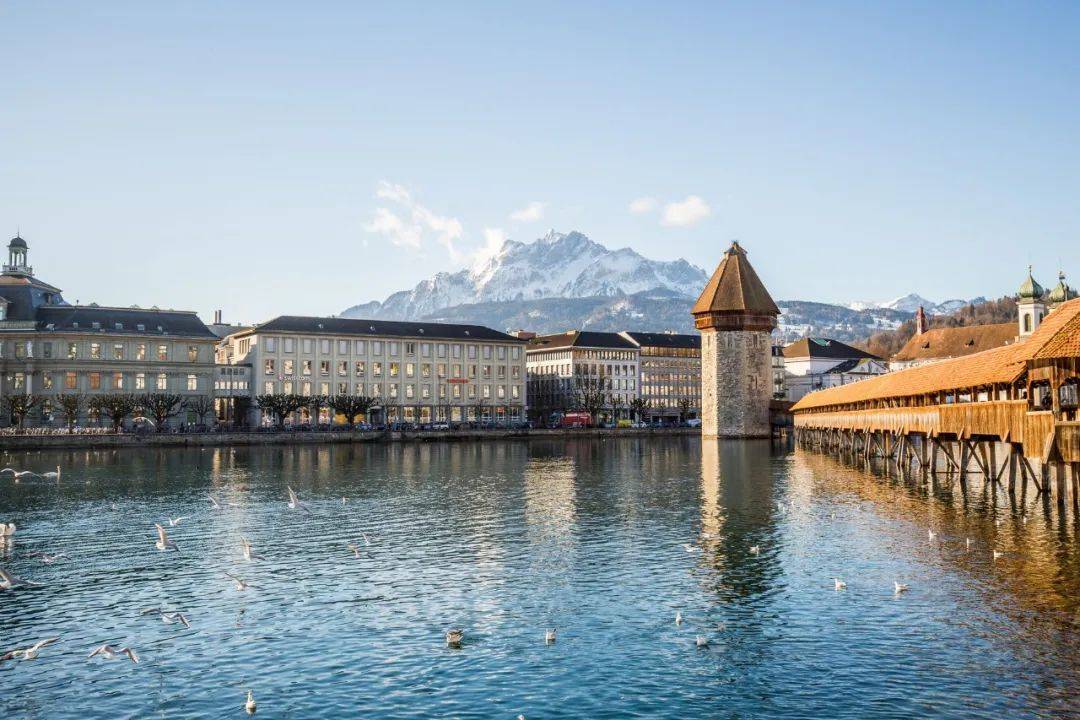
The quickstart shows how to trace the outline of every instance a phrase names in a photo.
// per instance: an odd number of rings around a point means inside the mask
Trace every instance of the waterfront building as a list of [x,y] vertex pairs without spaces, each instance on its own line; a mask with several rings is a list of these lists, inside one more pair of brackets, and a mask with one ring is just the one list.
[[771,350],[771,365],[773,384],[773,398],[777,400],[782,400],[786,399],[786,387],[785,362],[783,351],[785,346],[778,344],[773,344]]
[[655,422],[666,422],[699,418],[701,411],[701,336],[668,332],[656,333],[625,331],[619,334],[638,348],[640,372],[638,395],[648,403],[642,419]]
[[771,331],[775,329],[780,311],[748,261],[745,251],[734,241],[691,310],[702,336],[702,432],[704,437],[768,437],[771,433],[769,418],[769,402],[774,388],[771,366]]
[[810,392],[824,388],[856,382],[889,371],[885,360],[870,353],[836,340],[824,338],[804,338],[783,348],[786,394],[787,401],[797,401]]
[[[524,419],[526,408],[525,340],[482,326],[402,321],[404,322],[326,317],[282,316],[226,336],[219,345],[218,356],[223,363],[250,367],[250,405],[254,406],[257,395],[292,394],[304,396],[354,395],[371,397],[375,402],[370,419],[375,422],[416,422],[481,420],[498,422]],[[323,408],[319,422],[329,422],[329,408]],[[300,420],[310,420],[304,408]],[[256,408],[253,421],[260,419]]]
[[526,353],[530,410],[534,418],[544,421],[553,413],[584,409],[581,393],[593,390],[604,392],[610,399],[603,407],[616,419],[630,417],[630,405],[638,396],[640,371],[640,350],[636,344],[619,333],[572,330],[563,333],[533,336],[528,342]]
[[[95,396],[119,393],[171,393],[189,400],[213,395],[215,337],[194,312],[132,307],[123,308],[68,304],[59,289],[37,278],[28,260],[28,245],[22,237],[15,237],[8,245],[8,260],[0,274],[0,398],[18,394],[34,397],[38,402],[24,421],[25,426],[62,426],[66,423],[58,408],[59,395],[80,396],[83,400],[77,422],[96,424],[99,420],[88,400]],[[169,420],[169,424],[206,422],[190,409],[185,409]],[[7,425],[11,420],[5,412],[0,423]]]

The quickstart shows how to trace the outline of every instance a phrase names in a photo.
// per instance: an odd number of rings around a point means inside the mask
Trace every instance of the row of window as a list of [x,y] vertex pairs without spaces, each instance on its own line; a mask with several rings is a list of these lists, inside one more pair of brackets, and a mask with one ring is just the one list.
[[[431,378],[433,370],[441,380],[447,378],[447,369],[451,372],[450,377],[476,379],[478,371],[481,379],[489,380],[493,378],[493,365],[465,365],[467,375],[462,375],[463,366],[459,364],[448,365],[444,363],[407,363],[374,361],[370,365],[371,377],[382,377],[385,368],[389,377],[399,377],[404,369],[404,377],[409,378],[418,377],[425,379]],[[276,376],[280,368],[282,377],[290,377],[296,374],[296,360],[284,359],[279,363],[277,359],[267,357],[263,364],[263,371],[265,376]],[[513,381],[521,378],[521,368],[517,365],[509,366],[509,373],[506,365],[496,365],[494,369],[494,379],[505,380],[508,374]],[[366,377],[369,366],[367,361],[358,360],[352,363],[352,372],[355,377]],[[350,373],[350,362],[345,360],[340,360],[334,365],[337,377],[348,377]],[[312,376],[314,364],[312,360],[301,360],[299,373],[303,376]],[[320,376],[327,377],[331,375],[331,361],[322,360],[318,363]]]
[[[73,361],[82,357],[94,360],[130,360],[144,361],[151,357],[158,361],[169,361],[172,354],[171,345],[166,343],[157,344],[152,347],[144,342],[134,343],[130,348],[128,343],[120,342],[110,343],[94,342],[84,343],[78,342],[56,343],[47,341],[41,343],[41,357],[46,360],[61,356],[57,354],[54,345],[60,345],[60,351],[66,351],[65,358]],[[33,341],[19,341],[14,343],[14,358],[19,359],[33,358]],[[186,360],[189,362],[198,362],[200,353],[199,345],[186,345]],[[185,349],[182,347],[177,350],[182,353]]]
[[[431,399],[436,395],[431,385],[388,383],[385,387],[379,383],[358,383],[338,382],[334,384],[327,382],[320,382],[317,386],[319,395],[342,394],[368,395],[374,397]],[[480,386],[455,384],[439,386],[437,393],[440,400],[466,398],[471,400],[476,398],[491,399],[521,399],[521,388],[517,385],[486,385]],[[278,381],[265,381],[263,388],[264,394],[275,394],[279,392],[286,394],[296,393],[305,396],[311,396],[316,385],[310,381],[295,382],[291,380]]]
[[[520,360],[522,347],[517,346],[433,343],[429,342],[370,340],[321,339],[265,336],[261,339],[264,352],[273,353],[280,352],[290,354],[299,351],[303,354],[313,354],[317,346],[319,354],[328,355],[335,350],[337,355],[366,355],[370,345],[371,356],[382,356],[385,348],[386,356],[399,357],[403,351],[404,357],[443,358],[461,358],[464,351],[468,359],[503,360]],[[249,347],[241,346],[241,352],[246,352]]]
[[[41,388],[45,390],[52,389],[58,385],[65,390],[75,391],[81,388],[89,390],[133,390],[140,391],[149,389],[148,381],[153,384],[153,389],[163,391],[176,388],[180,380],[186,380],[184,388],[189,391],[198,391],[200,387],[199,375],[187,373],[186,378],[178,378],[170,384],[170,375],[166,373],[149,374],[115,372],[111,373],[66,371],[55,373],[45,372],[41,374]],[[12,390],[26,390],[27,377],[25,373],[17,372],[12,374]],[[80,383],[81,378],[85,379],[85,383]]]

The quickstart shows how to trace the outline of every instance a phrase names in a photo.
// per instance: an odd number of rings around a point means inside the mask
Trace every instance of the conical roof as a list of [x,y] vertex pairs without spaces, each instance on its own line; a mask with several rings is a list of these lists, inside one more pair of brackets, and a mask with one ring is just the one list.
[[747,259],[745,251],[737,242],[733,242],[692,309],[692,314],[696,316],[711,313],[738,313],[777,316],[781,312]]
[[1046,290],[1034,279],[1032,273],[1032,269],[1029,265],[1029,273],[1027,277],[1020,287],[1017,294],[1018,299],[1022,300],[1027,299],[1041,299]]

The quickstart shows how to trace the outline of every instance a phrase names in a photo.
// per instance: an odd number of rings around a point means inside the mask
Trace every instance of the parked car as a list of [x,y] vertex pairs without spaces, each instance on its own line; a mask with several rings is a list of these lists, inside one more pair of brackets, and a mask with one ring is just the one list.
[[702,420],[697,418],[693,418],[686,421],[685,426],[692,428],[700,428],[702,424]]
[[446,431],[450,430],[450,424],[445,421],[439,421],[431,424],[430,429],[434,431]]

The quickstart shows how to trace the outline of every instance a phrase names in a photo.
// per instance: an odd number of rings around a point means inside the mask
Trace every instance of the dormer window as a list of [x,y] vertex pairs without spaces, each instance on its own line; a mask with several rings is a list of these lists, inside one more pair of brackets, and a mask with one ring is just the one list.
[[119,322],[116,322],[114,326],[116,330],[123,330],[124,328],[123,323]]
[[100,322],[96,321],[92,322],[92,329],[97,329],[95,330],[101,329],[101,325]]
[[146,331],[145,330],[145,324],[140,323],[136,325],[136,327],[137,331],[142,332]]

